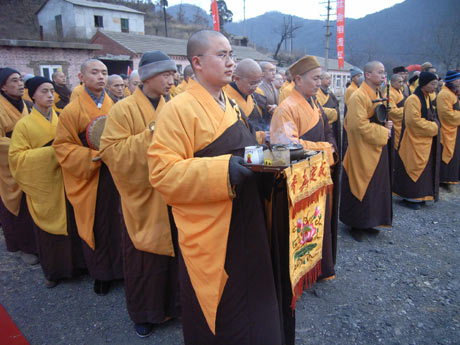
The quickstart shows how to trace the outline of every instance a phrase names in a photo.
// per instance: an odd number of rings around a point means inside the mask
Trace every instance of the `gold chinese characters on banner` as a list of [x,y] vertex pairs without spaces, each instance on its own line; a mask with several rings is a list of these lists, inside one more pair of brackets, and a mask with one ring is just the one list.
[[326,156],[321,153],[308,159],[293,165],[285,170],[289,204],[289,256],[290,276],[293,295],[292,308],[295,308],[295,302],[302,293],[304,285],[309,286],[314,283],[321,272],[322,247],[323,242],[327,195],[332,189],[333,182],[331,178],[329,165]]

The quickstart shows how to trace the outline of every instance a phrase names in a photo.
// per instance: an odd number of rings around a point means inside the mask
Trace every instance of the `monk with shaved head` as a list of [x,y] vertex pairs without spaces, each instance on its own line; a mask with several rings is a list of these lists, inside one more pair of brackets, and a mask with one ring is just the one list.
[[193,75],[193,70],[191,66],[189,65],[185,67],[183,75],[184,78],[180,84],[175,88],[173,96],[177,96],[179,94],[184,92],[188,85],[188,83],[190,79]]
[[225,87],[225,91],[229,98],[236,103],[248,118],[249,122],[256,131],[268,131],[269,129],[271,119],[271,115],[268,111],[268,102],[265,96],[255,92],[257,88],[260,84],[263,76],[262,71],[258,63],[251,59],[244,59],[237,64],[234,74],[234,81]]
[[119,196],[107,166],[98,159],[99,154],[98,149],[89,139],[87,132],[93,120],[102,115],[107,115],[114,102],[105,91],[108,75],[106,66],[100,60],[92,59],[82,64],[79,77],[83,84],[83,90],[80,96],[70,102],[62,112],[57,126],[55,139],[53,145],[58,160],[62,168],[66,194],[75,212],[75,217],[79,235],[83,244],[83,251],[90,275],[94,280],[94,290],[97,295],[104,295],[108,293],[111,281],[123,277],[121,254],[121,221],[118,213],[119,205]]
[[357,241],[361,242],[370,229],[376,232],[375,227],[388,227],[392,225],[392,196],[390,160],[392,127],[393,123],[389,120],[382,124],[376,121],[375,111],[377,106],[384,106],[380,100],[379,87],[385,79],[385,69],[382,63],[378,61],[373,61],[366,64],[364,68],[364,74],[365,80],[349,99],[347,114],[344,120],[344,127],[347,132],[348,140],[348,146],[343,160],[342,189],[340,208],[340,220],[351,228],[351,234]]
[[[187,45],[187,56],[195,75],[195,80],[190,79],[186,91],[168,102],[159,115],[155,127],[155,135],[147,153],[150,171],[150,182],[171,208],[173,219],[178,231],[178,240],[180,248],[179,267],[180,293],[185,344],[215,345],[224,344],[278,345],[282,343],[280,321],[262,203],[257,188],[257,176],[243,165],[244,147],[257,145],[255,133],[250,129],[246,117],[221,89],[231,82],[235,65],[231,46],[227,38],[218,32],[205,30],[192,34]],[[256,70],[256,78],[249,80],[254,84],[258,83],[260,76]]]

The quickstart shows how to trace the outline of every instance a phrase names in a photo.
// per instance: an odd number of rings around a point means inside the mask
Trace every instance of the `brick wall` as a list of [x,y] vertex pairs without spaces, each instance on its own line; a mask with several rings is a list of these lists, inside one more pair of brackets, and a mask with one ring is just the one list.
[[0,67],[11,67],[25,73],[30,73],[36,75],[40,75],[40,65],[61,65],[68,79],[68,85],[72,88],[79,84],[78,75],[81,64],[88,59],[92,58],[97,54],[92,50],[68,49],[36,48],[19,47],[0,47]]

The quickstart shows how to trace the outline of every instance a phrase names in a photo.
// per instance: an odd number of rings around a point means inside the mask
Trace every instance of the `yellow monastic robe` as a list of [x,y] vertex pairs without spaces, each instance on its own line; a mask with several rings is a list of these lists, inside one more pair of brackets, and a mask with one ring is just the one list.
[[156,111],[141,89],[137,88],[132,96],[120,101],[111,108],[101,139],[101,148],[100,155],[108,167],[118,190],[120,194],[124,220],[130,237],[136,249],[156,254],[174,256],[174,251],[171,236],[167,207],[159,192],[153,189],[149,181],[149,173],[147,161],[147,150],[152,140],[153,133],[149,128],[150,122],[155,122],[158,114],[165,104],[164,98],[162,96]]
[[327,155],[330,166],[334,163],[332,148],[331,144],[327,142],[314,142],[300,139],[301,136],[318,124],[318,121],[322,121],[321,111],[313,102],[313,107],[309,104],[305,98],[294,88],[288,98],[281,104],[277,107],[272,118],[270,129],[270,140],[272,144],[287,144],[290,142],[295,142],[300,144],[307,150],[323,150]]
[[378,98],[376,91],[369,86],[366,82],[363,82],[357,91],[355,91],[349,100],[347,115],[344,120],[344,128],[346,129],[348,137],[348,147],[343,161],[343,165],[349,179],[350,189],[352,193],[358,200],[362,201],[380,159],[382,149],[388,142],[388,129],[381,125],[370,122],[370,118],[373,116],[375,108],[380,103],[372,103],[372,100]]
[[456,139],[457,141],[457,130],[460,125],[460,111],[453,109],[454,105],[458,102],[458,96],[444,85],[439,93],[437,97],[437,110],[441,125],[441,143],[443,146],[442,157],[442,161],[448,165],[454,154]]
[[393,122],[394,140],[394,148],[397,149],[399,144],[400,137],[403,117],[404,107],[400,107],[396,106],[404,99],[403,93],[399,90],[393,87],[390,87],[390,111],[388,115],[389,119]]
[[25,104],[21,114],[4,96],[0,94],[0,196],[6,208],[13,214],[17,216],[20,210],[20,205],[22,197],[22,191],[15,181],[11,174],[8,159],[8,152],[10,144],[10,139],[6,134],[10,135],[18,121],[29,113]]
[[51,234],[58,235],[67,235],[66,205],[62,170],[56,158],[53,146],[44,146],[55,138],[58,118],[53,110],[50,122],[34,107],[29,116],[21,118],[16,125],[11,140],[9,152],[9,162],[12,175],[20,187],[26,194],[28,209],[36,225],[41,229]]
[[82,94],[84,93],[85,89],[84,84],[79,84],[73,89],[70,98],[70,102],[77,98]]
[[288,86],[291,82],[290,82],[287,80],[285,80],[282,85],[280,89],[279,88],[280,94],[284,88]]
[[413,94],[418,85],[418,78],[415,82],[409,85],[410,93]]
[[95,103],[89,94],[85,91],[80,96],[69,103],[60,115],[55,139],[53,145],[58,160],[62,168],[66,193],[69,200],[73,206],[79,235],[94,251],[95,247],[93,226],[95,214],[97,191],[101,161],[94,162],[93,158],[97,157],[99,152],[83,146],[78,134],[85,132],[88,125],[95,117],[108,114],[113,102],[106,92],[101,109],[98,109]]
[[174,93],[172,96],[176,96],[182,93],[187,89],[188,83],[184,80],[175,88]]
[[[430,156],[432,145],[432,138],[438,134],[438,127],[436,123],[425,119],[421,117],[421,105],[419,97],[415,94],[408,97],[405,103],[404,110],[405,131],[402,139],[398,153],[403,163],[409,177],[416,183],[425,168]],[[425,96],[428,110],[429,108],[429,97]]]
[[291,93],[295,86],[295,82],[293,81],[291,82],[281,90],[278,100],[278,104],[280,105]]
[[131,95],[131,93],[128,88],[129,87],[125,87],[124,90],[124,96],[127,97]]
[[337,121],[338,113],[337,115],[337,110],[334,108],[328,108],[323,106],[328,102],[330,95],[323,92],[322,89],[319,89],[316,96],[320,104],[323,108],[325,114],[328,119],[329,124],[331,124]]
[[347,89],[346,87],[345,96],[344,94],[344,99],[345,105],[349,106],[348,105],[348,104],[353,93],[357,90],[358,90],[359,87],[353,80]]
[[28,101],[32,103],[33,103],[33,101],[30,96],[28,90],[28,88],[24,88],[24,95],[22,97],[24,101]]
[[173,215],[178,229],[178,240],[191,282],[210,329],[215,335],[215,323],[217,310],[228,276],[224,268],[228,235],[232,211],[232,198],[229,184],[228,169],[230,154],[212,157],[194,158],[194,153],[204,148],[216,140],[223,132],[237,121],[238,115],[227,99],[225,112],[216,101],[198,82],[190,80],[187,90],[166,104],[158,118],[156,125],[154,140],[148,151],[148,159],[151,183],[163,196],[167,204],[172,206]]

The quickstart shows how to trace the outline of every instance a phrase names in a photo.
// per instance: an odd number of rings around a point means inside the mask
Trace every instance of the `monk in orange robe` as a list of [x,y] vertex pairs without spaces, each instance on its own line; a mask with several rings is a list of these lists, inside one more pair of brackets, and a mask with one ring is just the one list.
[[126,226],[123,232],[123,258],[125,291],[127,308],[131,319],[135,324],[135,330],[139,337],[148,337],[152,332],[155,324],[159,324],[167,318],[179,316],[179,293],[177,255],[177,235],[171,232],[167,206],[159,192],[152,187],[149,181],[147,159],[147,150],[153,136],[155,124],[158,115],[165,105],[164,96],[168,95],[173,83],[173,76],[177,65],[165,54],[159,51],[144,53],[140,61],[139,73],[144,84],[134,90],[133,95],[119,102],[111,108],[101,140],[101,150],[100,155],[109,168],[120,195],[124,221]]
[[456,71],[448,71],[444,79],[445,83],[437,97],[437,110],[441,126],[441,133],[442,155],[440,175],[440,179],[441,185],[449,191],[452,190],[451,186],[458,183],[460,179],[460,107],[459,103],[460,87],[460,72]]
[[403,198],[406,206],[417,211],[424,205],[426,200],[437,200],[439,187],[440,150],[439,137],[439,123],[429,95],[437,88],[437,76],[430,72],[422,72],[419,77],[419,85],[411,96],[406,100],[404,108],[404,122],[398,151],[395,160],[394,193]]
[[234,75],[234,81],[224,87],[224,91],[229,98],[236,103],[248,118],[249,123],[250,123],[255,131],[269,131],[271,119],[272,115],[268,111],[268,103],[266,97],[254,91],[260,83],[262,76],[262,72],[258,63],[251,59],[244,59],[237,64]]
[[[277,107],[272,119],[270,131],[270,144],[288,144],[292,142],[300,144],[307,150],[321,150],[327,157],[331,167],[337,162],[337,147],[335,139],[327,118],[315,97],[321,85],[321,66],[314,56],[305,56],[293,64],[289,68],[295,84],[290,96]],[[334,267],[336,254],[337,232],[337,208],[334,216],[328,200],[325,218],[324,235],[321,267],[322,273],[321,278],[332,278],[335,273]],[[338,174],[335,183],[338,191],[338,178]],[[339,205],[335,202],[335,209]]]
[[401,129],[402,125],[404,108],[405,98],[403,92],[403,79],[401,75],[397,74],[393,74],[391,77],[391,82],[389,99],[390,109],[388,116],[393,123],[394,150],[397,150],[399,146],[399,141],[401,133]]
[[[347,114],[348,105],[352,95],[359,88],[363,81],[363,71],[358,68],[352,68],[350,70],[351,84],[346,88],[344,96],[344,121]],[[344,126],[342,136],[342,145],[341,149],[342,153],[342,159],[344,158],[346,150],[348,146],[348,141],[346,128]]]
[[154,139],[148,151],[150,181],[171,207],[177,229],[180,249],[179,266],[180,293],[185,344],[215,345],[222,344],[281,345],[281,326],[262,204],[257,188],[256,175],[242,165],[245,146],[257,145],[255,134],[248,129],[247,121],[236,105],[232,106],[222,88],[232,81],[234,65],[231,44],[220,32],[204,30],[191,35],[187,45],[187,56],[194,70],[196,80],[190,80],[187,90],[167,103],[161,112],[156,123]]
[[340,209],[340,220],[351,228],[351,234],[358,241],[362,241],[368,229],[380,226],[392,226],[392,205],[390,156],[389,145],[392,129],[392,122],[388,121],[383,125],[373,122],[372,118],[376,107],[381,103],[372,101],[380,98],[377,90],[385,79],[385,70],[383,64],[377,61],[366,63],[364,70],[365,80],[358,89],[354,92],[349,101],[348,112],[344,120],[344,127],[348,135],[348,144],[343,161],[342,186]]
[[12,177],[8,161],[8,152],[13,130],[17,122],[22,118],[28,115],[28,110],[23,100],[24,88],[24,83],[19,72],[11,68],[0,68],[0,185],[0,221],[5,239],[7,250],[11,252],[20,251],[23,261],[30,264],[38,264],[36,242],[33,227],[33,222],[28,210],[25,196],[20,188]]
[[178,95],[184,92],[186,89],[188,85],[190,79],[192,78],[193,74],[193,70],[191,66],[189,65],[187,66],[186,66],[184,70],[183,79],[181,83],[176,87],[173,94],[172,95],[173,97]]
[[107,166],[98,158],[99,151],[90,148],[87,137],[87,128],[96,117],[108,114],[113,102],[104,90],[107,82],[107,67],[99,60],[91,59],[82,64],[79,77],[84,83],[81,95],[69,103],[61,113],[53,145],[58,160],[62,168],[66,194],[74,209],[78,232],[83,242],[83,251],[90,275],[95,279],[94,290],[96,294],[103,295],[108,293],[110,286],[110,281],[122,278],[121,221],[119,211],[119,196]]

